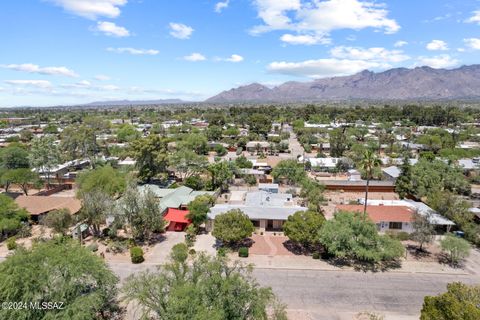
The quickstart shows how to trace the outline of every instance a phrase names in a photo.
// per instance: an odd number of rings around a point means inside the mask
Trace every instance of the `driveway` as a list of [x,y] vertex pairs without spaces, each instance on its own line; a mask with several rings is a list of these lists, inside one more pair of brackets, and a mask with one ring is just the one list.
[[275,235],[267,233],[268,234],[260,235],[254,234],[251,238],[254,243],[250,248],[249,253],[253,255],[267,255],[271,256],[280,255],[294,255],[294,253],[288,250],[284,245],[285,242],[288,241],[288,237],[284,236]]
[[168,259],[171,250],[174,245],[184,242],[185,238],[185,232],[166,232],[164,240],[154,245],[145,255],[145,262],[153,264],[164,264]]

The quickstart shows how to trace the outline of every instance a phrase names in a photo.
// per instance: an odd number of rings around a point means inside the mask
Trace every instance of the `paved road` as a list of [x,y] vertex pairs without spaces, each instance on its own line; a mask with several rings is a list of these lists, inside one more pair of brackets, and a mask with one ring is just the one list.
[[[298,310],[294,317],[300,319],[351,319],[354,313],[367,310],[380,312],[387,315],[387,319],[417,319],[422,305],[424,296],[437,294],[444,291],[447,283],[458,281],[472,284],[480,282],[480,277],[476,275],[462,275],[406,273],[397,273],[393,272],[383,273],[368,273],[345,271],[258,269],[254,269],[254,275],[262,286],[270,286],[283,302],[287,304],[289,310]],[[122,279],[132,273],[138,272],[147,268],[154,270],[156,266],[152,265],[111,264],[112,268]]]

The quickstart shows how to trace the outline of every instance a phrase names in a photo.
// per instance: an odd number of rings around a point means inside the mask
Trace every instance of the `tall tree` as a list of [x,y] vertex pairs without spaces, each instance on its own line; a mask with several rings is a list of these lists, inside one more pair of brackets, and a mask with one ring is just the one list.
[[132,142],[130,147],[132,155],[135,158],[138,171],[138,176],[140,180],[148,182],[162,173],[165,173],[168,163],[167,148],[167,144],[166,140],[156,135],[149,135],[147,138],[139,139]]
[[261,288],[251,275],[251,271],[237,262],[231,263],[220,257],[210,257],[202,253],[192,259],[191,264],[187,262],[188,255],[186,246],[181,246],[172,251],[171,260],[164,267],[155,272],[145,272],[131,276],[127,280],[122,290],[126,300],[139,306],[143,317],[155,319],[195,319],[204,320],[208,319],[217,320],[225,319],[238,320],[249,319],[282,320],[287,319],[283,307],[279,306],[270,288]]
[[173,153],[169,158],[169,165],[174,169],[177,176],[183,180],[187,179],[192,176],[197,175],[203,172],[207,168],[208,162],[205,156],[196,154],[194,151],[186,149],[181,149]]
[[29,305],[25,308],[1,308],[0,313],[0,319],[29,319],[33,320],[54,319],[68,319],[89,320],[112,319],[119,310],[116,298],[118,279],[108,267],[102,259],[94,255],[85,248],[66,238],[61,238],[57,240],[35,243],[31,249],[17,249],[14,254],[7,257],[5,261],[0,264],[0,300],[22,302],[33,305],[38,304],[37,309]]
[[308,211],[298,211],[288,217],[287,221],[283,224],[283,230],[286,236],[292,241],[301,245],[306,248],[309,248],[318,244],[319,240],[318,234],[325,220],[325,218],[322,214],[315,211],[306,210]]
[[188,208],[189,212],[187,218],[191,220],[194,227],[198,229],[201,224],[207,221],[207,214],[211,206],[215,203],[215,199],[209,195],[201,195],[198,196],[188,204]]
[[233,209],[224,213],[223,213],[216,216],[214,222],[214,227],[212,235],[219,240],[228,245],[232,245],[237,243],[251,236],[254,230],[253,224],[248,216],[239,209]]
[[37,172],[45,174],[47,179],[47,182],[50,186],[50,178],[52,170],[58,165],[60,164],[61,158],[60,152],[58,147],[55,143],[54,137],[50,136],[41,136],[33,139],[31,143],[30,150],[30,158],[29,156],[30,163],[33,168],[37,169]]
[[359,168],[364,171],[366,178],[365,200],[364,209],[364,217],[366,220],[366,213],[368,198],[369,185],[370,181],[373,177],[373,174],[375,169],[380,167],[381,163],[381,160],[370,150],[365,150],[363,157],[360,163],[359,164]]
[[100,236],[100,225],[104,223],[108,214],[111,214],[114,206],[112,197],[106,193],[101,190],[94,190],[90,191],[81,193],[82,207],[80,215],[85,220],[88,225],[92,227],[93,234],[96,236]]

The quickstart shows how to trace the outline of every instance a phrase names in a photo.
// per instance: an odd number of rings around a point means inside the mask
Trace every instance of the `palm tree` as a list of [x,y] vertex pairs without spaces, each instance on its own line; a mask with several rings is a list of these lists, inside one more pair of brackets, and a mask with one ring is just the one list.
[[365,174],[367,182],[366,183],[365,199],[364,208],[364,218],[366,218],[366,213],[368,197],[369,183],[373,176],[374,169],[381,166],[381,161],[377,156],[377,155],[370,150],[366,150],[363,155],[363,157],[361,161],[360,160],[359,168],[363,170]]

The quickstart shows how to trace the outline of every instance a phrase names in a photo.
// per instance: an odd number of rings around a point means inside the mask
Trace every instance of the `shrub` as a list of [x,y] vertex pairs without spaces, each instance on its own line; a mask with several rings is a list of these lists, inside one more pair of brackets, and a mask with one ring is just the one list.
[[142,263],[144,260],[142,247],[135,246],[130,248],[130,254],[132,263],[136,264],[138,263]]
[[189,250],[189,254],[191,255],[195,255],[196,254],[196,250],[192,248],[192,249]]
[[247,247],[240,247],[238,253],[239,257],[241,257],[245,258],[249,256],[249,251]]
[[394,239],[401,241],[405,241],[410,240],[411,237],[409,233],[405,232],[397,232],[389,230],[387,230],[386,233],[389,236]]
[[220,247],[217,251],[217,256],[224,257],[225,257],[227,253],[227,249],[224,247]]
[[320,259],[320,253],[318,252],[313,252],[312,257],[314,259]]
[[120,253],[124,252],[127,248],[125,244],[123,242],[119,241],[112,241],[112,242],[108,244],[108,250],[112,252],[113,253]]
[[94,243],[92,243],[86,248],[93,252],[99,251],[98,250],[98,245],[95,241]]
[[15,237],[11,237],[9,238],[8,238],[6,242],[7,248],[9,250],[15,250],[17,247],[16,239]]

